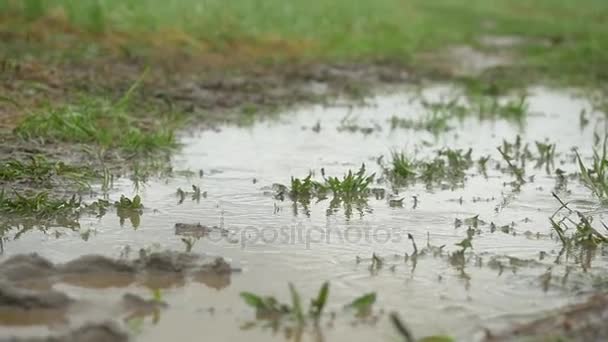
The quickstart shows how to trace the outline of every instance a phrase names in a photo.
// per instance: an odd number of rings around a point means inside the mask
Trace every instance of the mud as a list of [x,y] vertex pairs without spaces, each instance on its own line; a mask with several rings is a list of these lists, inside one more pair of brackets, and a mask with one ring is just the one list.
[[17,255],[7,259],[0,266],[0,279],[17,284],[25,284],[44,281],[58,281],[68,279],[77,279],[86,284],[86,278],[121,277],[134,279],[138,276],[157,275],[182,276],[189,275],[211,275],[226,276],[240,269],[234,268],[221,257],[211,258],[196,254],[169,251],[159,252],[148,252],[141,250],[138,258],[133,260],[114,259],[99,255],[85,255],[63,264],[54,264],[48,260],[36,254],[24,255]]
[[[137,294],[126,292],[118,302],[106,297],[106,303],[99,303],[87,298],[71,298],[65,293],[54,288],[63,284],[94,290],[106,289],[120,293],[120,289],[135,285],[156,289],[184,285],[188,278],[214,289],[221,289],[230,284],[230,275],[239,269],[232,267],[222,258],[212,258],[201,255],[177,252],[146,252],[142,250],[138,258],[132,260],[107,258],[99,255],[86,255],[65,263],[55,264],[35,254],[14,256],[5,260],[0,266],[0,325],[11,327],[24,327],[40,325],[49,326],[72,327],[80,315],[97,317],[91,306],[106,307],[107,312],[101,315],[111,320],[121,316],[125,322],[142,317],[159,315],[161,310],[167,309],[168,304],[159,298],[146,299]],[[22,335],[0,341],[71,341],[112,342],[127,341],[128,335],[115,324],[88,324],[63,335],[40,338],[30,338]]]
[[511,330],[495,335],[489,332],[485,342],[525,341],[597,341],[604,340],[608,335],[608,327],[605,323],[608,318],[608,294],[603,293],[594,295],[586,302],[566,307],[554,313],[548,313],[546,317],[532,322],[518,325]]
[[202,225],[199,223],[195,224],[179,223],[175,223],[175,234],[182,236],[188,236],[197,238],[201,238],[207,236],[212,233],[218,233],[223,236],[227,236],[230,232],[228,230],[215,226],[210,227]]
[[126,342],[130,340],[128,334],[121,330],[113,323],[102,323],[100,324],[87,324],[63,335],[44,337],[22,338],[15,337],[11,338],[0,338],[0,342]]
[[65,294],[55,291],[35,291],[13,287],[7,284],[0,283],[0,306],[4,309],[10,309],[28,311],[28,310],[49,309],[65,309],[71,304],[71,300]]

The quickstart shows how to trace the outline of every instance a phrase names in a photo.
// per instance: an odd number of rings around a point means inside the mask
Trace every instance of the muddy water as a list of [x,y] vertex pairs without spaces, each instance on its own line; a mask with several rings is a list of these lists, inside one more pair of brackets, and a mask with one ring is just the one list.
[[[575,172],[571,149],[577,146],[583,155],[590,157],[594,131],[602,114],[592,112],[590,104],[568,92],[538,88],[530,89],[530,113],[522,124],[498,120],[481,121],[474,117],[450,123],[453,129],[439,134],[390,127],[390,117],[415,118],[423,113],[419,94],[408,88],[366,99],[365,104],[338,103],[297,109],[245,127],[225,126],[217,130],[183,134],[183,149],[172,159],[176,170],[194,170],[194,175],[151,181],[138,189],[146,209],[136,230],[128,220],[121,226],[114,212],[100,218],[82,218],[80,231],[32,232],[4,242],[4,257],[34,251],[58,263],[86,254],[95,253],[113,257],[135,255],[140,248],[183,250],[187,247],[173,227],[177,223],[198,223],[219,228],[208,236],[195,241],[192,252],[224,257],[243,271],[220,281],[167,281],[155,286],[93,278],[90,284],[60,282],[53,287],[81,300],[63,319],[31,325],[15,322],[3,326],[1,335],[42,336],[87,322],[114,319],[123,323],[127,315],[116,307],[126,292],[152,298],[151,287],[161,287],[161,294],[168,307],[125,325],[137,341],[243,340],[258,341],[297,339],[297,332],[281,327],[275,329],[256,326],[244,329],[256,316],[238,297],[241,291],[272,295],[289,302],[288,282],[294,283],[304,298],[311,298],[326,279],[331,283],[328,310],[336,313],[334,320],[329,315],[319,331],[303,331],[303,340],[390,340],[396,336],[386,314],[397,310],[416,336],[447,334],[467,341],[482,335],[483,328],[500,329],[512,323],[526,321],[556,307],[582,301],[608,267],[607,259],[598,251],[585,271],[575,257],[555,262],[562,245],[552,235],[548,218],[559,206],[551,194],[555,186],[555,176],[529,166],[527,176],[534,175],[534,182],[527,182],[517,193],[507,184],[513,177],[491,167],[486,178],[471,168],[464,186],[451,189],[428,189],[419,184],[400,190],[396,198],[404,198],[403,207],[392,207],[387,199],[370,198],[367,207],[348,215],[341,209],[328,211],[329,200],[312,204],[309,210],[272,197],[272,183],[288,184],[291,176],[304,177],[312,170],[319,178],[322,167],[327,175],[340,176],[365,164],[369,172],[382,173],[376,161],[382,154],[388,159],[392,150],[402,150],[421,159],[444,147],[473,149],[473,158],[489,155],[497,162],[502,160],[496,149],[504,139],[513,142],[518,134],[533,148],[534,141],[547,141],[557,144],[555,166],[569,172]],[[463,271],[452,265],[446,257],[466,235],[466,227],[455,227],[454,221],[477,215],[485,222],[473,239],[473,252]],[[379,295],[373,312],[375,319],[361,320],[342,310],[343,305],[367,291]],[[573,201],[578,209],[603,214],[591,200],[589,191],[573,179],[562,196]],[[408,233],[412,235],[419,247],[445,245],[442,256],[429,254],[405,261],[403,256],[414,252]],[[118,180],[109,196],[116,200],[122,193],[131,196],[137,191],[129,180]],[[176,194],[178,187],[188,191],[195,184],[207,193],[197,201],[187,196],[181,204]],[[439,86],[424,90],[421,95],[428,100],[439,100],[454,90]],[[370,270],[372,252],[383,258],[384,264],[380,270]],[[591,121],[586,127],[579,127],[579,113],[585,108]],[[508,233],[490,230],[490,221],[497,226],[514,225]],[[389,184],[379,182],[376,186],[391,192]],[[506,267],[497,267],[492,258],[499,258]],[[509,264],[508,256],[526,260]]]

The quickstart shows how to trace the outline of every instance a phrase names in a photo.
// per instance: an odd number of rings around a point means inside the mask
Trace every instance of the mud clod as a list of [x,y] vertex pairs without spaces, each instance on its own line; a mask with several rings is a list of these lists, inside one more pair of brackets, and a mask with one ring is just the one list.
[[86,255],[65,264],[60,267],[61,272],[65,274],[88,274],[111,273],[134,273],[135,269],[134,266],[127,262],[122,260],[116,260],[98,255]]
[[209,226],[202,225],[199,223],[195,224],[181,223],[175,223],[175,235],[195,237],[199,238],[207,236],[213,232],[218,232],[222,234],[222,236],[228,236],[228,230],[220,228],[216,226],[209,227]]
[[0,283],[0,307],[11,309],[24,310],[51,309],[66,309],[73,301],[66,295],[60,292],[54,291],[35,291],[13,287],[7,284]]
[[55,266],[48,260],[36,254],[29,254],[25,255],[18,255],[11,257],[2,263],[0,265],[0,275],[6,280],[12,282],[19,282],[47,277],[56,272]]
[[559,340],[574,341],[600,341],[605,340],[608,336],[608,327],[605,323],[608,318],[608,293],[592,296],[587,302],[567,307],[560,311],[533,322],[517,326],[512,329],[499,334],[494,335],[490,333],[485,342],[527,341],[555,341]]

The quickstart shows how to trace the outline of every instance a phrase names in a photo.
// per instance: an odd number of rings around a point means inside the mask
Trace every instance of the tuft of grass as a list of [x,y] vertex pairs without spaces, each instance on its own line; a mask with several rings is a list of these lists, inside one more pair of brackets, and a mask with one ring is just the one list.
[[40,219],[44,219],[53,218],[61,215],[70,216],[74,216],[81,206],[81,201],[74,196],[67,200],[62,200],[51,198],[47,192],[41,192],[34,194],[22,194],[14,191],[14,197],[8,197],[3,190],[0,194],[0,212],[6,215],[13,215],[33,217]]
[[177,146],[174,131],[175,124],[168,122],[154,122],[145,126],[142,120],[129,115],[123,106],[119,106],[103,99],[87,98],[77,104],[51,108],[40,113],[34,113],[26,117],[15,129],[15,133],[25,139],[41,139],[49,141],[76,143],[94,144],[104,148],[116,148],[128,153],[147,153],[171,149]]
[[384,172],[395,186],[402,186],[418,180],[423,182],[428,188],[438,185],[449,185],[454,186],[459,184],[463,184],[466,177],[466,171],[474,165],[472,158],[472,149],[465,151],[458,149],[445,148],[447,149],[438,150],[434,159],[416,161],[412,158],[408,158],[403,152],[393,152],[389,167],[383,166]]
[[[608,235],[603,234],[592,225],[593,218],[570,208],[568,204],[561,200],[557,194],[553,193],[553,197],[560,203],[560,207],[549,219],[553,229],[565,248],[575,247],[594,248],[602,244],[608,243]],[[560,220],[556,222],[556,216],[565,209],[568,213]],[[569,218],[571,214],[576,214],[577,221]],[[608,227],[602,222],[603,229],[608,231]],[[568,231],[573,231],[569,236]]]
[[114,207],[116,208],[117,214],[120,220],[120,226],[124,225],[125,220],[129,219],[133,227],[134,228],[138,228],[140,224],[141,217],[143,213],[143,204],[141,203],[141,199],[139,195],[134,196],[132,200],[125,196],[123,194],[119,200],[114,203]]
[[[289,283],[289,289],[291,297],[291,304],[282,303],[272,296],[262,296],[254,294],[250,292],[241,292],[240,296],[245,302],[248,305],[255,309],[257,319],[266,320],[278,321],[286,318],[294,322],[297,327],[301,328],[308,324],[310,319],[316,326],[321,319],[329,297],[329,282],[324,282],[320,288],[316,297],[310,300],[308,310],[304,310],[300,295],[293,284]],[[343,307],[346,309],[353,309],[361,316],[369,314],[372,306],[376,300],[376,293],[370,293],[357,298],[353,302]]]
[[287,304],[282,304],[273,297],[268,296],[264,297],[248,292],[242,292],[240,295],[247,304],[256,310],[256,317],[259,319],[270,319],[274,320],[279,319],[286,315],[290,315],[296,322],[300,326],[305,325],[308,317],[312,318],[318,322],[325,306],[329,293],[329,283],[325,282],[321,287],[316,298],[312,299],[309,306],[308,314],[305,314],[301,301],[300,296],[293,284],[289,283],[289,288],[292,300],[291,306]]
[[376,293],[369,293],[361,296],[357,298],[345,307],[348,308],[353,309],[357,312],[357,316],[362,317],[369,315],[371,313],[371,309],[373,305],[376,301]]
[[28,157],[27,161],[12,159],[5,161],[0,164],[0,181],[7,182],[19,182],[42,186],[50,186],[55,177],[59,177],[68,180],[77,184],[82,188],[89,188],[88,182],[98,175],[88,167],[82,166],[69,165],[61,161],[52,162],[41,155],[36,155]]
[[594,149],[593,157],[593,161],[590,167],[585,166],[577,150],[576,155],[577,159],[582,182],[592,191],[595,196],[604,201],[608,198],[608,170],[607,147],[608,135],[604,139],[600,152],[598,149]]
[[350,169],[347,174],[341,179],[337,177],[328,177],[325,181],[325,185],[333,194],[335,198],[339,198],[344,201],[349,201],[362,198],[363,197],[367,197],[370,192],[369,186],[374,181],[375,174],[367,175],[364,163],[359,170],[354,174]]
[[[300,203],[304,208],[308,216],[309,213],[308,208],[312,199],[315,198],[319,201],[325,200],[331,193],[332,197],[328,211],[328,215],[341,205],[344,205],[345,216],[350,217],[354,204],[360,212],[367,202],[367,197],[372,193],[370,186],[373,182],[375,174],[367,175],[365,165],[362,165],[360,169],[356,172],[350,170],[342,178],[330,176],[325,178],[325,172],[322,168],[323,182],[312,180],[312,173],[303,179],[291,177],[291,188],[280,184],[275,184],[275,198],[282,200],[287,196],[295,203]],[[296,205],[293,210],[297,210]]]
[[416,170],[415,172],[416,165],[414,160],[408,157],[402,152],[393,151],[391,154],[391,163],[392,169],[391,171],[394,176],[406,181],[416,176]]

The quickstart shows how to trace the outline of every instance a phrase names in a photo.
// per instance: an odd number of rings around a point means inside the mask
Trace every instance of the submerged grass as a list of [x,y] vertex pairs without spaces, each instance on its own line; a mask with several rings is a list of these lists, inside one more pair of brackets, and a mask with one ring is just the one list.
[[[561,205],[555,213],[550,218],[550,224],[565,248],[580,247],[591,249],[598,247],[599,245],[608,243],[608,226],[602,222],[603,229],[605,233],[601,232],[592,225],[593,218],[579,211],[571,209],[568,203],[564,202],[557,194],[553,193],[553,196]],[[565,210],[567,213],[560,220],[556,220],[558,214]],[[570,218],[571,214],[575,214],[577,221]]]
[[593,162],[589,167],[584,164],[581,157],[577,151],[576,154],[578,164],[582,182],[601,200],[604,201],[608,200],[608,165],[607,144],[608,136],[606,136],[600,149],[594,149],[593,158]]
[[[256,310],[256,318],[264,320],[279,320],[284,318],[288,318],[293,321],[297,326],[302,327],[312,320],[316,326],[321,319],[329,297],[329,282],[325,282],[319,290],[317,296],[311,299],[307,311],[303,306],[300,295],[294,285],[290,283],[289,287],[291,298],[291,304],[282,303],[274,297],[257,295],[250,292],[242,292],[240,295],[246,304],[250,306]],[[368,293],[357,298],[350,303],[344,306],[345,309],[350,309],[354,310],[358,316],[365,316],[370,314],[372,307],[376,300],[376,293]]]
[[111,207],[115,209],[122,225],[125,219],[129,219],[134,228],[138,228],[143,209],[140,197],[136,196],[132,199],[123,196],[113,204],[107,200],[99,199],[90,203],[85,203],[76,195],[66,198],[56,197],[45,191],[32,192],[34,191],[22,192],[15,191],[8,193],[3,190],[0,194],[0,237],[15,227],[20,229],[19,235],[31,229],[38,228],[44,230],[52,227],[74,229],[79,227],[79,220],[82,215],[94,215],[98,217],[104,216]]
[[465,151],[458,149],[447,149],[437,150],[435,158],[424,160],[416,160],[407,156],[402,152],[392,152],[390,164],[388,166],[380,164],[385,174],[394,186],[404,186],[419,181],[423,183],[429,188],[436,186],[444,186],[453,187],[459,185],[463,185],[466,177],[466,173],[474,164],[472,157],[472,149]]
[[98,176],[92,169],[86,166],[70,165],[60,161],[51,161],[41,155],[35,155],[30,157],[25,161],[14,159],[10,159],[5,161],[0,164],[0,182],[14,182],[25,183],[40,186],[51,186],[56,177],[76,183],[82,188],[89,187],[88,182]]

